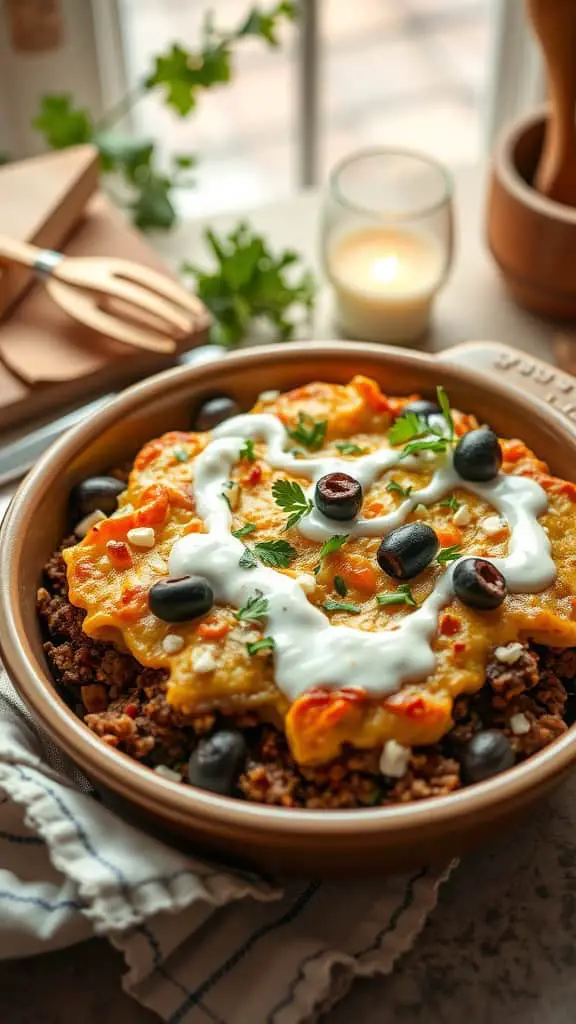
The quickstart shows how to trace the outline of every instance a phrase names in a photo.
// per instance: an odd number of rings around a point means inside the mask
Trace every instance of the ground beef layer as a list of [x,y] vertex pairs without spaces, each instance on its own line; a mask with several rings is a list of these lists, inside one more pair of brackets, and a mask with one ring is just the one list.
[[[244,732],[250,754],[238,782],[238,797],[276,806],[337,809],[394,804],[446,794],[463,786],[458,752],[476,731],[493,728],[505,733],[519,762],[542,748],[566,730],[576,715],[576,649],[541,648],[527,643],[521,657],[512,665],[491,658],[487,666],[485,686],[472,697],[460,696],[454,706],[455,725],[439,745],[414,749],[404,776],[399,779],[386,778],[379,771],[379,751],[348,750],[334,762],[320,768],[299,768],[291,756],[283,733],[247,714],[226,721]],[[65,566],[60,552],[55,552],[44,569],[44,586],[38,591],[38,610],[46,635],[45,651],[59,691],[88,727],[105,742],[153,768],[163,765],[187,779],[188,760],[199,738],[218,728],[225,720],[216,714],[202,715],[184,725],[166,699],[166,673],[142,667],[131,655],[119,652],[112,645],[92,640],[82,632],[83,612],[68,601]],[[511,718],[521,713],[529,723],[529,729],[518,736],[511,728]],[[71,537],[63,547],[76,541]]]

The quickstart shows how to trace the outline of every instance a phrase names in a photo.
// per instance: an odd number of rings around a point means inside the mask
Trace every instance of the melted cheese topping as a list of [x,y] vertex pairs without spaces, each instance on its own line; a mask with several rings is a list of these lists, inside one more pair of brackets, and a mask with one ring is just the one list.
[[[489,649],[526,637],[559,646],[576,644],[576,623],[573,619],[574,555],[576,551],[576,487],[549,477],[545,466],[519,442],[503,441],[504,472],[487,485],[465,483],[454,471],[450,452],[435,456],[428,453],[399,460],[401,449],[388,446],[386,431],[406,400],[385,399],[373,382],[358,377],[347,387],[316,383],[281,396],[264,397],[252,414],[226,422],[211,435],[170,433],[146,446],[137,456],[126,492],[114,517],[93,527],[80,545],[66,551],[71,600],[88,611],[83,627],[89,635],[125,644],[143,665],[170,667],[168,699],[183,719],[216,707],[228,712],[256,709],[261,717],[285,724],[295,757],[302,763],[318,763],[336,756],[344,741],[359,747],[380,746],[389,739],[407,745],[434,742],[450,728],[453,698],[482,686]],[[463,553],[493,558],[505,575],[511,593],[496,612],[475,612],[452,597],[451,577],[454,566],[431,565],[410,584],[419,607],[378,604],[376,595],[395,591],[397,585],[378,569],[375,554],[380,538],[403,522],[421,518],[435,528],[443,547],[460,544]],[[271,491],[275,479],[295,479],[311,497],[315,479],[335,470],[349,472],[363,484],[365,503],[354,523],[334,523],[315,510],[284,534],[287,514],[275,504]],[[172,575],[199,574],[211,581],[219,605],[205,618],[173,627],[159,621],[147,610],[147,591],[170,570]],[[298,554],[287,569],[238,566],[245,546],[281,538],[289,541]],[[293,428],[300,412],[327,421],[326,439],[320,453],[292,454],[286,427]],[[256,623],[236,619],[235,611],[260,592],[268,603],[266,615]],[[320,544],[336,533],[350,538],[340,550],[323,558],[316,576]],[[130,544],[130,530],[154,530],[154,547],[148,551]],[[264,635],[274,638],[274,653],[249,654],[248,645]],[[440,502],[450,493],[468,513],[456,525],[454,508]],[[326,600],[352,602],[358,612],[322,609]],[[455,414],[459,434],[476,425],[471,418]],[[363,452],[344,456],[336,446],[346,441]],[[499,529],[482,529],[497,511],[503,521]],[[391,480],[410,493],[408,498],[387,489]],[[240,539],[230,535],[248,523],[255,527]],[[345,584],[345,600],[335,589],[335,577]],[[246,437],[254,441],[254,462],[245,446]]]

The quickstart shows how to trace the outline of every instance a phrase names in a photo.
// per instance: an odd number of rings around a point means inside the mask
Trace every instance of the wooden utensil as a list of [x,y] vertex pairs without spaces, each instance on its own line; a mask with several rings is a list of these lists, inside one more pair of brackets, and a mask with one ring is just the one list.
[[[0,235],[0,263],[15,263],[33,270],[39,277],[44,278],[50,295],[71,317],[110,337],[132,346],[158,352],[169,353],[175,350],[174,338],[185,337],[193,332],[197,319],[203,319],[205,315],[201,302],[176,282],[153,270],[127,260],[102,257],[68,257],[54,251],[41,248]],[[115,301],[113,313],[102,307],[111,300]],[[158,329],[140,325],[143,320],[157,325]]]
[[537,190],[557,202],[576,207],[576,131],[575,124],[576,90],[576,3],[572,0],[526,0],[528,14],[543,53],[546,66],[549,87],[550,109],[544,144],[535,179],[535,186]]

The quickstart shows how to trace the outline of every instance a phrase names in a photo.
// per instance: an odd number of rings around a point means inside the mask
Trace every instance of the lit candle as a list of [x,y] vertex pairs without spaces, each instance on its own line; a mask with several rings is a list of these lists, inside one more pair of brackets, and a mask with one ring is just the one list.
[[422,336],[429,322],[433,298],[443,279],[446,268],[445,252],[435,239],[428,235],[394,227],[366,227],[333,239],[327,254],[327,269],[336,293],[338,319],[342,328],[352,337],[372,341],[410,342]]

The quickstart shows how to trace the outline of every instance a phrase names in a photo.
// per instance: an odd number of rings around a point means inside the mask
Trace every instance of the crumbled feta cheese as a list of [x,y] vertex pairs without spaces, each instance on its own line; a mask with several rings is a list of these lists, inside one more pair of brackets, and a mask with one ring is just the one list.
[[493,536],[502,532],[506,527],[505,523],[499,516],[490,516],[483,520],[480,525],[484,533],[488,536]]
[[191,660],[194,671],[200,674],[212,672],[217,668],[217,661],[214,655],[213,650],[209,647],[195,648],[192,654]]
[[169,655],[175,654],[181,651],[184,645],[184,640],[182,636],[174,633],[169,633],[164,638],[162,642],[162,646],[165,653]]
[[251,630],[243,635],[242,640],[246,644],[250,643],[254,643],[261,639],[262,637],[260,633],[254,630]]
[[306,594],[312,593],[316,587],[317,583],[316,577],[311,574],[302,574],[296,578],[296,581]]
[[414,510],[414,514],[418,515],[422,515],[427,513],[427,506],[422,503],[420,503],[415,506]]
[[272,389],[261,392],[258,396],[258,400],[262,402],[275,401],[279,396],[281,391]]
[[155,543],[155,534],[152,527],[135,527],[127,531],[127,539],[132,546],[145,549],[151,549]]
[[178,782],[182,782],[182,776],[177,772],[164,765],[161,764],[154,767],[154,771],[163,778],[170,781]]
[[512,715],[509,721],[510,728],[513,734],[518,736],[528,734],[531,728],[531,724],[528,718],[525,714],[520,712]]
[[99,522],[103,521],[106,517],[104,513],[98,509],[81,519],[75,527],[74,532],[77,536],[81,538],[85,537],[91,528]]
[[468,509],[465,505],[461,505],[456,511],[453,516],[453,523],[457,526],[465,526],[469,525],[470,521],[470,513]]
[[513,664],[519,660],[523,653],[524,649],[523,645],[517,641],[504,646],[500,646],[495,649],[494,654],[496,659],[501,662],[507,664]]
[[407,769],[411,754],[411,749],[404,746],[392,739],[387,741],[383,748],[379,764],[379,769],[381,774],[393,778],[401,778],[405,773]]

